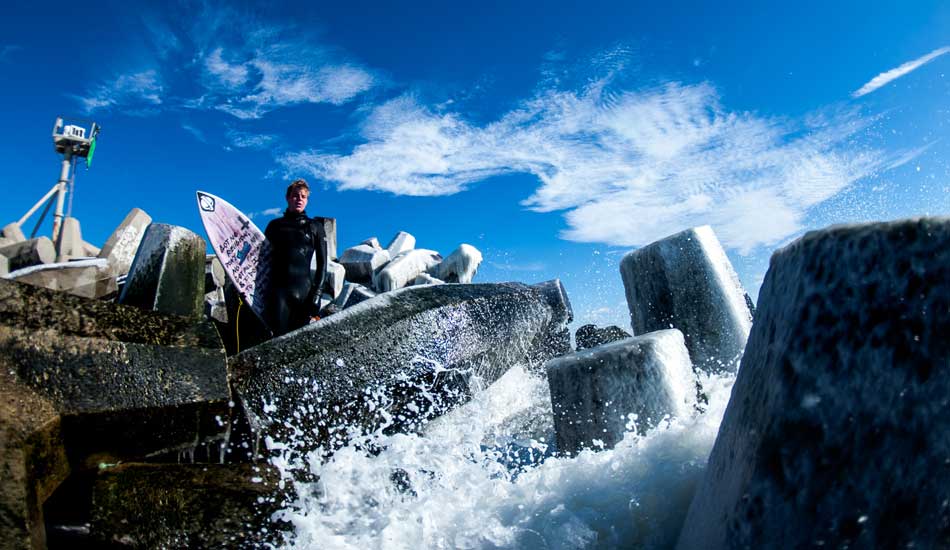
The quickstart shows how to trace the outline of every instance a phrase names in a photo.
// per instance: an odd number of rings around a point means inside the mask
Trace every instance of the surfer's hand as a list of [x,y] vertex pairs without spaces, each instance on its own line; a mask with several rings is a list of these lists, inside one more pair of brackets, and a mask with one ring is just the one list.
[[311,316],[309,323],[313,323],[319,321],[321,317],[317,316]]

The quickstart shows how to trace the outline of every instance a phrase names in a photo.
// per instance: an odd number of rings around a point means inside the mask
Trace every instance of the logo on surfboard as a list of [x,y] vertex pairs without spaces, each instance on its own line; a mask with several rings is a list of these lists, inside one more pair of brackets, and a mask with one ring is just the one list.
[[209,212],[214,212],[215,208],[215,202],[214,198],[202,193],[198,193],[198,200],[200,208],[204,211]]

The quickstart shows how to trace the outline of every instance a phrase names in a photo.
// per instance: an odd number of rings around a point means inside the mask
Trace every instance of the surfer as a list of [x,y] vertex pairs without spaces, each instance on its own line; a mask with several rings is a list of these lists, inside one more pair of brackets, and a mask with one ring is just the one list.
[[[328,246],[322,224],[308,217],[305,211],[311,190],[305,180],[297,179],[288,186],[286,193],[287,208],[282,217],[272,220],[266,228],[265,234],[270,244],[270,283],[266,292],[264,304],[264,317],[276,337],[301,327],[317,318],[321,293],[327,265]],[[311,259],[316,254],[316,274],[311,278]]]

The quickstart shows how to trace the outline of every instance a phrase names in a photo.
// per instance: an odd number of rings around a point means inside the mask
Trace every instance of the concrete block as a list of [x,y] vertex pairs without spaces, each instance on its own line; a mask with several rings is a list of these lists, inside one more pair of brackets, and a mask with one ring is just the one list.
[[113,274],[106,259],[93,259],[40,265],[22,269],[10,274],[9,278],[16,281],[57,291],[66,292],[74,295],[92,299],[102,299],[114,297],[118,289],[116,279]]
[[681,417],[690,413],[695,399],[695,380],[682,334],[678,330],[670,329],[630,338],[553,359],[546,364],[559,453],[574,454],[585,448],[611,448],[622,439],[625,432],[634,429],[641,434],[654,427],[666,416]]
[[328,249],[328,260],[337,260],[337,224],[335,218],[319,217],[316,216],[312,218],[322,224],[326,238]]
[[[509,283],[472,285],[437,285],[410,287],[390,292],[247,350],[231,358],[232,380],[258,434],[292,446],[331,446],[344,440],[348,429],[375,429],[388,418],[394,422],[388,432],[412,430],[467,398],[467,377],[473,374],[489,385],[515,364],[526,361],[538,339],[551,327],[552,311],[539,292],[525,285]],[[380,411],[376,390],[392,399],[384,411]],[[308,434],[306,438],[294,439],[295,429]],[[292,427],[283,420],[292,416],[296,419]]]
[[[43,504],[63,481],[70,475],[71,469],[63,440],[60,415],[51,401],[39,393],[16,382],[14,374],[3,368],[0,372],[0,470],[2,477],[0,484],[0,524],[2,531],[1,547],[23,549],[47,548]],[[0,357],[0,363],[6,363],[9,359]],[[0,281],[0,285],[15,284],[5,281]]]
[[609,326],[600,328],[592,324],[586,324],[577,329],[575,336],[576,349],[579,351],[585,349],[594,348],[601,345],[625,339],[632,336],[618,326]]
[[9,259],[4,256],[0,255],[0,277],[5,277],[9,272]]
[[540,292],[544,295],[555,314],[554,322],[565,325],[573,321],[573,310],[567,292],[559,278],[539,283],[530,286]]
[[90,243],[84,241],[82,247],[82,255],[86,257],[98,257],[101,252],[101,249]]
[[398,289],[406,286],[418,276],[442,261],[442,257],[435,251],[423,249],[411,249],[394,258],[373,276],[373,288],[379,292],[386,292]]
[[706,372],[733,372],[737,369],[751,325],[751,313],[746,301],[746,294],[717,238],[708,225],[681,232],[629,253],[623,257],[620,267],[634,334],[642,334],[673,327],[682,331],[694,366]]
[[221,426],[215,418],[228,419],[230,396],[225,359],[217,334],[209,324],[98,301],[88,300],[12,281],[0,280],[0,467],[4,477],[0,487],[0,515],[4,535],[0,546],[42,548],[42,505],[71,470],[188,448],[199,442],[224,440],[227,423]]
[[51,240],[46,237],[38,237],[38,238],[16,242],[0,248],[0,256],[5,256],[8,260],[8,269],[12,272],[24,268],[36,265],[52,263],[56,260],[55,248]]
[[115,274],[122,275],[129,272],[137,250],[147,228],[153,219],[141,209],[133,208],[103,245],[98,256],[107,259]]
[[376,236],[367,239],[358,244],[362,245],[366,245],[371,247],[377,250],[383,249],[382,248]]
[[439,279],[449,283],[471,283],[474,276],[482,260],[482,254],[473,246],[466,244],[462,244],[439,264],[431,269],[429,273]]
[[204,301],[204,308],[205,316],[215,320],[221,323],[228,323],[228,314],[224,288],[220,287],[212,291],[205,294]]
[[93,506],[90,530],[95,541],[103,548],[115,547],[115,541],[134,542],[136,548],[259,548],[280,546],[289,524],[271,520],[271,516],[280,510],[288,494],[281,490],[280,472],[268,464],[166,464],[132,463],[103,469],[96,478],[93,493]]
[[324,289],[328,290],[333,299],[339,297],[343,289],[345,282],[346,271],[343,265],[333,261],[328,261],[326,276],[324,283]]
[[950,339],[950,218],[923,218],[889,223],[836,226],[809,233],[774,254],[759,295],[756,318],[708,466],[686,517],[678,547],[682,549],[782,548],[943,548],[950,540],[947,504],[950,500]]
[[440,284],[445,284],[445,282],[432,276],[427,273],[421,273],[413,280],[412,285]]
[[340,258],[338,262],[344,266],[347,280],[359,283],[371,283],[373,275],[391,260],[388,253],[380,248],[375,248],[369,244],[361,244],[346,250]]
[[348,308],[372,298],[376,296],[376,292],[371,289],[357,283],[349,283],[349,291],[345,290],[341,293],[341,297],[346,294],[346,300],[342,302],[342,308]]
[[81,232],[81,228],[79,220],[73,217],[64,217],[62,225],[61,234],[59,238],[57,254],[57,261],[66,261],[71,258],[79,258],[86,257],[84,243]]
[[26,237],[21,228],[17,223],[13,222],[5,226],[2,231],[3,238],[9,240],[11,244],[27,241]]
[[412,235],[403,231],[399,231],[393,238],[387,246],[386,249],[389,253],[391,258],[394,258],[400,254],[406,252],[415,248],[416,238]]
[[182,227],[153,223],[146,230],[119,298],[120,303],[165,313],[195,317],[201,317],[203,310],[205,259],[206,244],[203,238]]

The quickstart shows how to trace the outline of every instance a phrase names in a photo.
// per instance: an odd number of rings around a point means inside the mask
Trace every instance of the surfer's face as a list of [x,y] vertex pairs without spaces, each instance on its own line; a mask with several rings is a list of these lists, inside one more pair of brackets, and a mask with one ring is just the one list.
[[289,211],[300,213],[304,211],[308,203],[309,193],[306,189],[296,189],[287,197],[288,209]]

